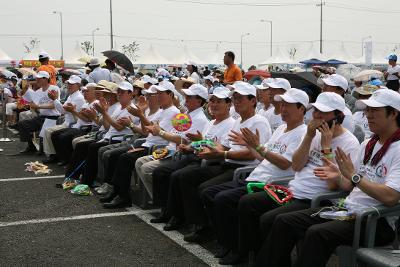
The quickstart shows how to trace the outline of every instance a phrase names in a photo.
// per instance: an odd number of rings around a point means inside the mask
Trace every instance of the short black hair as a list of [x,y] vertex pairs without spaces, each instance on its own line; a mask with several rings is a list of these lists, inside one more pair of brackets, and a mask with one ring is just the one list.
[[228,51],[224,53],[226,54],[225,55],[231,58],[233,62],[235,59],[235,55],[232,51]]
[[[399,111],[394,108],[390,106],[386,106],[386,108],[385,106],[386,114],[388,117],[390,113],[392,112]],[[396,121],[397,127],[400,127],[400,112],[399,112],[396,118]]]
[[[247,97],[249,100],[256,99],[256,96],[252,95],[247,95]],[[257,100],[255,104],[254,103],[254,108],[256,108],[257,104]]]
[[303,115],[305,115],[307,110],[307,109],[304,105],[300,103],[296,103],[296,105],[298,109],[302,107],[304,107]]
[[336,118],[337,124],[342,124],[344,120],[345,116],[343,112],[339,110],[334,110],[334,114]]

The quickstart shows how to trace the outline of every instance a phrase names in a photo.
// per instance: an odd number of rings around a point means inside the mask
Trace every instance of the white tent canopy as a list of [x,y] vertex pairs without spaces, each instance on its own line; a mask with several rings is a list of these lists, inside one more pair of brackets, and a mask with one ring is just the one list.
[[274,64],[288,64],[293,63],[288,53],[284,53],[280,47],[276,47],[276,50],[273,56],[263,62],[258,64],[258,66],[262,66]]
[[88,58],[89,56],[88,54],[83,51],[79,43],[80,42],[76,42],[76,45],[72,53],[65,58],[65,64],[72,65],[83,65],[84,63],[80,61],[79,60],[79,59],[84,58]]
[[320,53],[318,48],[317,47],[316,48],[312,42],[311,45],[309,49],[304,55],[300,56],[300,57],[298,61],[302,61],[311,59],[315,59],[322,60],[322,61],[327,60],[326,56]]
[[223,53],[221,53],[221,52],[218,45],[217,45],[215,50],[206,58],[205,62],[206,64],[217,65],[223,65]]
[[135,62],[134,63],[135,65],[139,64],[140,65],[161,65],[168,64],[169,62],[169,60],[168,60],[159,54],[152,45],[150,45],[149,50]]
[[0,47],[0,60],[3,61],[12,60]]
[[344,44],[342,41],[341,46],[337,53],[333,54],[334,55],[329,56],[329,59],[334,59],[344,61],[350,63],[354,63],[357,59],[351,55],[349,54],[345,48]]
[[173,64],[179,64],[181,65],[186,63],[190,61],[194,61],[197,64],[204,64],[204,62],[202,61],[190,51],[186,45],[184,45],[183,48],[182,54],[179,56],[169,61]]

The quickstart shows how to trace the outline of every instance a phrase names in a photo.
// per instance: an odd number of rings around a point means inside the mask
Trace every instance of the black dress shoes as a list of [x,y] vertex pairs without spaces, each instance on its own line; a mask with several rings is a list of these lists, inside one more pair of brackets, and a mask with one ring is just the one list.
[[99,201],[103,203],[111,202],[117,195],[114,191],[111,191],[109,192],[105,195],[104,196],[99,198]]
[[37,151],[35,147],[33,146],[28,146],[26,149],[19,152],[21,154],[26,154],[24,155],[31,154],[32,154],[36,152]]
[[131,207],[132,205],[132,201],[130,200],[121,198],[118,194],[111,202],[105,203],[103,205],[104,208],[109,209],[116,209],[120,208]]
[[165,209],[161,209],[161,211],[159,215],[155,218],[153,218],[149,221],[152,223],[164,223],[168,222],[169,218],[169,216],[167,216]]
[[181,228],[182,224],[183,224],[182,220],[174,216],[172,217],[171,217],[167,224],[163,227],[164,232],[165,231],[169,231],[176,230],[180,228]]
[[49,155],[49,157],[48,157],[42,161],[44,164],[55,163],[56,163],[58,159],[57,159],[56,155]]

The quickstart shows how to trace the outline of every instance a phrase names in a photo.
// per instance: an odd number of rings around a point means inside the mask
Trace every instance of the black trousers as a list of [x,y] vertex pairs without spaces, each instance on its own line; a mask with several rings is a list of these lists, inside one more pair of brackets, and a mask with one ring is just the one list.
[[18,122],[18,127],[20,139],[21,142],[28,142],[32,145],[31,136],[32,132],[39,131],[40,131],[45,120],[44,118],[36,117],[31,119],[25,120]]
[[84,131],[79,129],[71,128],[64,128],[66,129],[61,129],[52,133],[51,135],[51,139],[56,152],[57,158],[61,161],[63,161],[68,162],[73,152],[72,141],[75,138],[82,135],[86,134],[88,131]]
[[75,179],[79,179],[81,172],[82,174],[83,168],[78,169],[80,170],[76,170],[81,163],[86,159],[86,157],[89,145],[96,142],[95,140],[88,140],[86,141],[80,142],[76,145],[72,155],[66,167],[66,172],[65,176],[68,177]]
[[90,186],[92,185],[94,181],[97,176],[98,162],[98,155],[97,153],[100,148],[109,144],[109,142],[107,141],[101,141],[103,142],[99,142],[91,143],[88,147],[86,158],[85,157],[86,163],[85,168],[84,168],[82,177],[81,182]]
[[257,251],[261,248],[262,243],[267,237],[274,221],[277,215],[289,212],[306,209],[310,208],[311,201],[307,200],[295,200],[282,206],[276,203],[265,191],[245,195],[240,199],[238,207],[239,220],[238,243],[240,253],[245,253],[249,251]]
[[102,159],[103,159],[104,175],[104,182],[109,183],[107,184],[112,184],[112,180],[115,169],[117,166],[118,160],[121,154],[128,152],[127,151],[132,148],[130,146],[125,144],[121,144],[121,146],[110,150],[105,152]]
[[[309,209],[281,214],[277,216],[274,222],[265,244],[257,257],[257,266],[268,266],[272,267],[276,266],[291,267],[291,260],[290,253],[297,242],[302,239],[303,240],[297,260],[296,266],[310,266],[321,267],[325,266],[335,248],[340,245],[351,245],[354,233],[354,220],[350,221],[329,220],[323,219],[318,216],[311,217],[310,215],[318,211],[319,207],[315,209]],[[386,245],[394,239],[394,232],[385,219],[383,218],[378,220],[376,234],[376,245]]]
[[[207,225],[209,224],[201,197],[203,190],[211,186],[223,183],[232,180],[234,170],[239,167],[242,167],[243,165],[227,163],[224,163],[212,166],[202,167],[196,167],[188,168],[184,171],[171,174],[176,177],[171,177],[171,187],[172,185],[172,179],[179,179],[175,184],[180,186],[181,201],[183,209],[183,213],[187,223],[201,225]],[[174,214],[174,211],[168,209],[169,214]],[[173,209],[177,207],[169,207]]]
[[400,87],[399,80],[389,80],[388,82],[387,80],[386,87],[395,91],[398,91]]
[[247,193],[247,182],[242,180],[237,181],[231,181],[217,185],[211,186],[205,189],[202,193],[202,199],[211,222],[216,231],[219,244],[220,244],[229,249],[238,250],[238,214],[237,209],[240,198]]
[[169,193],[172,189],[170,185],[171,175],[173,172],[183,168],[190,164],[196,166],[200,166],[200,159],[193,154],[188,155],[176,156],[163,160],[164,164],[154,169],[152,174],[153,180],[153,203],[164,208],[167,206]]
[[133,152],[127,152],[120,155],[113,176],[112,181],[111,181],[114,186],[115,192],[122,198],[127,200],[131,200],[131,180],[132,172],[135,167],[135,163],[137,159],[148,154],[148,149],[146,146],[144,149],[139,151]]

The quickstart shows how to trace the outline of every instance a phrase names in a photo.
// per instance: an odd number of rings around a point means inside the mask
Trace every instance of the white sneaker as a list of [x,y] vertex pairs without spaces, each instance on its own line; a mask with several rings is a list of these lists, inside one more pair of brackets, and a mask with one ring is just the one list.
[[114,186],[107,183],[102,184],[104,185],[105,184],[104,188],[99,188],[97,191],[98,194],[100,195],[104,195],[110,192],[114,189]]

